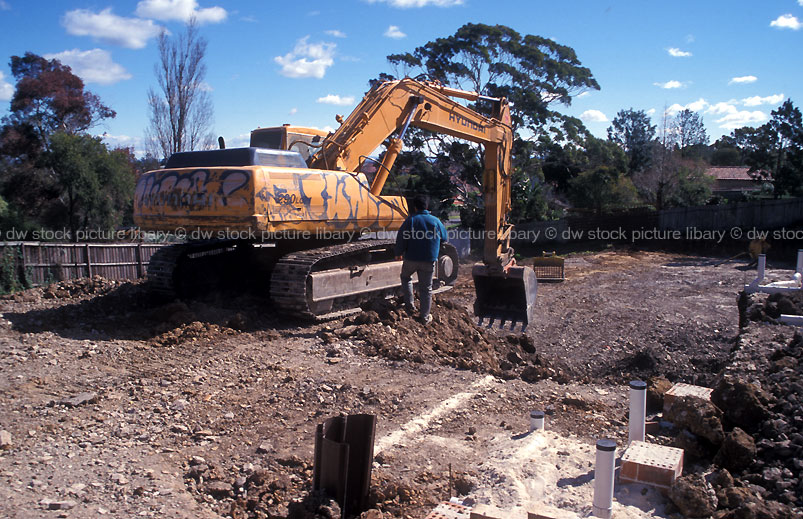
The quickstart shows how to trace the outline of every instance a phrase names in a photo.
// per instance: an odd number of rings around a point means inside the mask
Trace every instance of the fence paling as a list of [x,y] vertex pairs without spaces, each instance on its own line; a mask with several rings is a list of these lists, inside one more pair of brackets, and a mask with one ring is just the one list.
[[15,268],[21,281],[27,281],[36,285],[50,282],[96,275],[109,279],[134,279],[144,277],[151,255],[163,245],[134,243],[116,244],[66,243],[12,242],[0,242],[0,250],[4,255],[7,248],[12,247],[16,249],[13,255]]

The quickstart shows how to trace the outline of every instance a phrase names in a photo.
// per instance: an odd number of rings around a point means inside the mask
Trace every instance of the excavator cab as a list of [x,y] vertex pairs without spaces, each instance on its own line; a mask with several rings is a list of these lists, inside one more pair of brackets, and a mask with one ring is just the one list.
[[250,141],[250,147],[295,151],[301,154],[305,162],[317,151],[328,132],[314,128],[293,126],[286,124],[279,127],[258,128],[251,132]]

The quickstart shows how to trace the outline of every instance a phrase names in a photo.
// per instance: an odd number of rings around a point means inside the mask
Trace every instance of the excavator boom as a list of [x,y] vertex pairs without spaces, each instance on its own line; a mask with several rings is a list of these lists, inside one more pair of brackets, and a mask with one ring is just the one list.
[[[533,317],[537,283],[533,270],[516,266],[509,240],[512,228],[508,218],[511,208],[511,156],[513,137],[509,107],[507,99],[482,96],[476,93],[445,87],[437,83],[405,79],[382,83],[369,92],[339,128],[325,139],[320,150],[309,160],[310,167],[326,169],[358,170],[360,162],[387,138],[391,138],[388,150],[371,187],[372,194],[379,195],[402,144],[401,138],[408,125],[482,144],[486,150],[482,186],[485,211],[485,233],[482,262],[472,269],[476,291],[475,313],[481,320],[489,319],[489,323],[529,323]],[[453,97],[474,101],[486,101],[492,104],[491,116],[485,116],[455,101]],[[401,130],[397,136],[392,136],[397,130]]]

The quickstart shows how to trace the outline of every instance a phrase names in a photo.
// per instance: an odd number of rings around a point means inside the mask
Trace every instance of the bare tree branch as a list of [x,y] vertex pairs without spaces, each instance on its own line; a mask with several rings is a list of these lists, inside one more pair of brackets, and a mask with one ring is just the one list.
[[158,89],[150,89],[148,95],[148,103],[150,110],[150,125],[146,131],[147,151],[155,156],[167,158],[173,153],[211,148],[215,139],[212,132],[213,118],[213,108],[211,98],[204,82],[206,67],[204,61],[207,45],[207,40],[199,35],[197,22],[193,19],[188,24],[184,33],[171,40],[165,31],[160,34],[158,44],[160,60],[155,67]]

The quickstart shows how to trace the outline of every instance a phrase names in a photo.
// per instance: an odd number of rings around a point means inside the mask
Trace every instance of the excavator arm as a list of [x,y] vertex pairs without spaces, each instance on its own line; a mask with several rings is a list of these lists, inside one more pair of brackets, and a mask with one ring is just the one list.
[[[401,80],[382,83],[371,90],[338,129],[325,139],[319,151],[309,159],[309,167],[357,172],[362,160],[390,137],[388,149],[371,186],[371,192],[378,196],[401,149],[403,136],[409,125],[485,145],[485,157],[482,189],[485,209],[485,232],[482,264],[475,265],[473,272],[477,294],[474,311],[480,319],[500,320],[500,324],[522,322],[525,326],[532,318],[536,287],[535,275],[531,268],[516,267],[510,242],[512,227],[508,219],[511,207],[511,157],[513,137],[509,107],[507,99],[485,97],[477,93],[450,88],[438,84],[405,78]],[[493,104],[492,115],[487,117],[461,104],[453,98],[475,101],[484,100]]]

